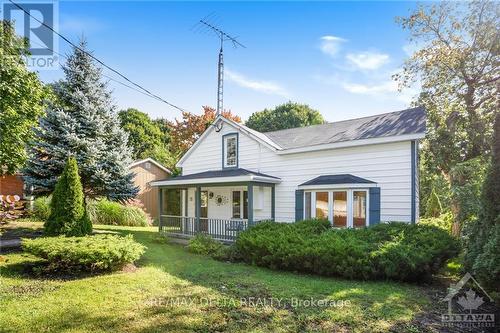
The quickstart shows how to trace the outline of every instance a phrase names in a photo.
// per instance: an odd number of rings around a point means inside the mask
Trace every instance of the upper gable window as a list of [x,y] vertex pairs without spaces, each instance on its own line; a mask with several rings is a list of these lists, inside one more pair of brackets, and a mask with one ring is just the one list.
[[237,167],[238,163],[238,136],[235,132],[235,134],[231,134],[223,136],[223,167],[226,168],[233,167]]

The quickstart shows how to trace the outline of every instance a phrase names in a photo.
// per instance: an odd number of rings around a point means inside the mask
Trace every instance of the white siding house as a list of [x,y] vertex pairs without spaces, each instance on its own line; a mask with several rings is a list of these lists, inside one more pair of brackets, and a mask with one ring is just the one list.
[[[418,218],[418,184],[417,180],[418,142],[425,134],[425,112],[421,107],[402,111],[340,122],[266,133],[260,133],[220,116],[215,121],[178,163],[182,170],[182,176],[152,183],[166,193],[181,197],[181,211],[173,215],[192,219],[193,223],[206,218],[205,224],[210,224],[212,219],[222,220],[221,225],[235,225],[235,221],[254,222],[260,220],[272,219],[279,222],[292,222],[306,218],[323,217],[329,219],[334,226],[356,227],[386,221],[416,222]],[[162,212],[165,217],[172,216]]]

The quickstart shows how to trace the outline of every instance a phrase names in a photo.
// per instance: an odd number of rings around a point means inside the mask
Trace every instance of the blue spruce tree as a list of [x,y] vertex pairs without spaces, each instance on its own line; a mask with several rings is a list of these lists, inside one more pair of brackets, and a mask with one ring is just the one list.
[[101,70],[86,51],[86,42],[81,40],[78,48],[74,48],[63,68],[66,78],[52,86],[57,99],[46,111],[46,115],[40,119],[40,128],[36,130],[36,137],[30,152],[30,158],[24,171],[25,181],[34,187],[35,193],[44,194],[52,192],[69,156],[74,156],[79,166],[81,179],[84,191],[86,197],[106,197],[112,200],[124,200],[135,197],[138,190],[133,184],[133,176],[128,167],[131,162],[131,151],[127,145],[127,134],[121,128],[107,85],[102,79]]

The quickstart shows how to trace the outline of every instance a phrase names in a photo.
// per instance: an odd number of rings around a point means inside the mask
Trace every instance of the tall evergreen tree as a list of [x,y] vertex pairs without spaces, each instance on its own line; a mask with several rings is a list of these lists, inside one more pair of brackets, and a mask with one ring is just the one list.
[[51,213],[44,226],[46,234],[51,236],[63,234],[70,236],[83,236],[92,232],[92,225],[86,211],[84,202],[83,189],[79,176],[77,163],[74,157],[70,157],[67,162],[62,174],[58,179],[51,201]]
[[52,86],[58,100],[47,108],[46,115],[40,121],[40,127],[37,131],[35,142],[31,150],[30,159],[24,171],[26,181],[34,186],[36,193],[50,193],[54,188],[57,178],[61,173],[69,156],[75,156],[80,168],[80,174],[85,195],[91,197],[103,196],[113,200],[124,200],[134,197],[138,190],[132,183],[133,174],[129,171],[128,166],[131,162],[131,152],[127,145],[127,135],[121,128],[106,84],[102,81],[101,70],[86,51],[86,42],[82,39],[78,48],[74,48],[64,67],[65,79]]
[[477,220],[472,226],[466,243],[464,261],[464,269],[476,275],[484,285],[496,293],[497,296],[500,295],[500,285],[498,282],[500,279],[500,112],[497,112],[494,125],[494,141],[492,155],[492,159],[488,175],[484,183],[482,195],[482,209]]

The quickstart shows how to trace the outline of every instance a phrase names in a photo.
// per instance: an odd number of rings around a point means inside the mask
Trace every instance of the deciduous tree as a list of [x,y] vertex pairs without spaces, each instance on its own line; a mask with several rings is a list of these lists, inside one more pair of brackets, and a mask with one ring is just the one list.
[[408,17],[398,19],[403,28],[409,31],[411,41],[420,47],[405,63],[403,71],[395,76],[402,86],[408,85],[417,80],[421,81],[423,94],[421,100],[425,104],[430,115],[431,133],[438,142],[430,148],[438,159],[439,168],[446,172],[456,163],[477,157],[490,150],[491,144],[492,125],[496,108],[497,84],[500,77],[500,50],[498,22],[500,21],[500,4],[492,1],[475,1],[467,3],[446,2],[430,5],[422,5]]
[[247,121],[245,125],[255,130],[262,132],[266,132],[298,127],[302,127],[324,123],[324,120],[321,114],[317,111],[305,104],[301,104],[290,102],[279,105],[272,109],[265,109],[262,111],[253,113]]
[[27,158],[26,148],[33,135],[33,128],[37,123],[38,118],[43,112],[43,101],[48,92],[40,81],[36,73],[28,70],[23,59],[29,55],[27,40],[15,35],[14,28],[10,22],[0,20],[0,121],[0,176],[4,173],[13,174],[24,165]]
[[[174,122],[170,123],[171,131],[171,151],[178,157],[182,156],[194,143],[201,135],[212,123],[216,117],[216,110],[207,106],[203,106],[203,114],[199,115],[188,112],[183,112],[181,121],[176,118]],[[223,116],[236,122],[241,122],[241,118],[239,116],[235,115],[229,110],[222,111]]]
[[170,140],[169,133],[169,128],[161,126],[162,122],[151,120],[147,114],[133,108],[120,111],[119,115],[121,126],[128,134],[128,143],[132,150],[132,156],[134,160],[144,159],[150,157],[171,168],[175,162],[169,151],[168,144]]
[[[458,164],[489,154],[491,149],[492,125],[495,113],[498,108],[496,101],[500,75],[499,56],[500,48],[498,23],[500,19],[500,4],[492,1],[475,1],[466,3],[444,2],[419,6],[410,16],[397,19],[402,27],[410,33],[410,41],[417,47],[417,51],[405,62],[403,71],[395,76],[403,88],[418,80],[423,88],[418,102],[425,106],[428,114],[428,134],[424,146],[427,150],[426,167],[441,173],[450,184],[450,188],[458,188],[463,179],[454,179],[452,171]],[[457,224],[464,224],[458,217],[466,215],[461,213],[461,203],[452,197],[451,205]]]

